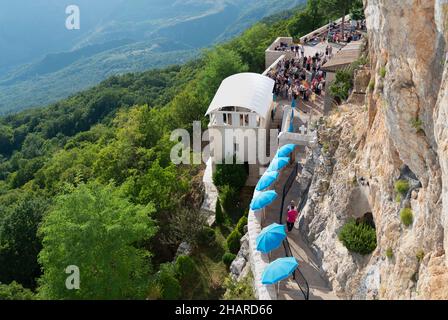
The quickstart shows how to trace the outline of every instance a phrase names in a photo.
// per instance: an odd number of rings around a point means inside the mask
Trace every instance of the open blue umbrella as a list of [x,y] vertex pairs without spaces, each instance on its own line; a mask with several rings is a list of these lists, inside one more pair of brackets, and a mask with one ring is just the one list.
[[263,209],[270,204],[275,201],[278,196],[276,192],[272,190],[270,191],[262,192],[255,196],[252,201],[250,205],[250,209],[253,211],[257,211]]
[[290,158],[288,157],[276,157],[278,158],[274,158],[271,163],[267,170],[267,172],[278,171],[282,169],[288,165],[290,160]]
[[297,261],[293,256],[288,258],[281,258],[276,260],[266,267],[263,273],[262,278],[262,284],[269,285],[275,284],[287,278],[297,269],[298,265]]
[[278,150],[276,158],[277,157],[287,157],[293,152],[296,147],[296,145],[294,144],[288,144],[283,146]]
[[266,254],[280,247],[283,241],[287,236],[284,225],[276,224],[275,223],[262,230],[262,231],[256,239],[257,249],[259,251]]
[[257,191],[262,191],[266,189],[272,185],[278,178],[279,174],[277,171],[273,171],[271,172],[267,172],[262,176],[257,185],[256,188]]

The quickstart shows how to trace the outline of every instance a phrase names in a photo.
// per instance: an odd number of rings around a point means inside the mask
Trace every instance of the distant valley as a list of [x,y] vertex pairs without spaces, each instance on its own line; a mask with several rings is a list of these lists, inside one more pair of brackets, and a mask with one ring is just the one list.
[[[183,63],[195,57],[202,49],[218,42],[227,40],[266,16],[295,7],[305,2],[304,0],[283,0],[273,3],[268,0],[191,0],[187,1],[173,0],[135,0],[131,2],[127,0],[97,1],[93,4],[86,1],[78,1],[81,12],[82,30],[69,31],[64,28],[64,7],[66,1],[43,0],[28,9],[40,14],[41,22],[46,25],[48,35],[43,28],[36,30],[36,35],[25,51],[20,49],[27,40],[19,37],[25,37],[27,28],[32,33],[32,29],[39,26],[31,25],[13,30],[17,33],[8,34],[9,29],[0,30],[0,44],[6,49],[1,53],[0,74],[0,113],[8,113],[28,108],[41,106],[54,102],[98,83],[112,75],[163,67],[168,65]],[[0,26],[4,23],[17,24],[21,22],[8,21],[7,12],[0,15]],[[45,43],[55,41],[48,46],[48,53],[39,43],[39,37]],[[25,9],[23,24],[30,23],[25,14],[32,14]],[[20,10],[14,6],[6,10]],[[18,0],[31,5],[30,1]],[[17,37],[13,42],[11,37]]]

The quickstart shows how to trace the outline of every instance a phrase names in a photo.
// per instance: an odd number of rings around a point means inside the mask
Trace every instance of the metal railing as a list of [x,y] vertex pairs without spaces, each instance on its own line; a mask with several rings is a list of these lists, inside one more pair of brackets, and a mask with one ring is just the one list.
[[[293,274],[293,278],[296,282],[299,287],[300,290],[303,295],[305,300],[309,300],[309,285],[306,279],[298,267],[294,272]],[[283,244],[285,251],[287,257],[294,257],[292,253],[292,252],[288,239],[283,240]]]
[[[303,169],[301,164],[297,163],[293,171],[288,178],[283,188],[282,201],[280,212],[280,218],[279,223],[283,225],[283,211],[285,203],[285,199],[289,192],[299,172]],[[303,295],[305,300],[309,300],[309,285],[306,279],[300,270],[297,268],[293,274],[293,278],[299,286],[300,290]],[[287,237],[283,242],[283,246],[285,250],[286,257],[294,257]]]
[[288,178],[283,188],[282,195],[282,200],[280,210],[280,224],[283,224],[283,212],[285,203],[285,199],[289,192],[299,172],[302,168],[301,164],[297,163],[293,171]]

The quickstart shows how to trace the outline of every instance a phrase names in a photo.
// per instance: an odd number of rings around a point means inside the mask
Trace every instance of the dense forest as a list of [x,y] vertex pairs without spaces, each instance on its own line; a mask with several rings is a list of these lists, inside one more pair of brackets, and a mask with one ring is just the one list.
[[[206,228],[204,218],[200,215],[202,166],[175,166],[170,161],[170,152],[174,142],[169,141],[170,132],[180,127],[191,131],[192,122],[198,120],[207,125],[204,114],[222,80],[232,74],[246,71],[259,72],[264,71],[264,51],[278,35],[301,36],[341,13],[334,1],[309,1],[307,7],[272,17],[255,25],[238,37],[203,53],[200,58],[182,66],[112,77],[97,86],[42,109],[31,110],[3,117],[0,123],[0,299],[124,299],[222,298],[226,289],[243,291],[226,278],[229,261],[236,252],[244,224],[244,203],[234,215],[228,199],[222,198],[224,212],[218,212],[218,226]],[[66,290],[66,266],[77,265],[81,273],[81,290]],[[193,251],[192,256],[176,256],[177,247],[183,240],[191,244]],[[336,10],[329,10],[331,2]]]

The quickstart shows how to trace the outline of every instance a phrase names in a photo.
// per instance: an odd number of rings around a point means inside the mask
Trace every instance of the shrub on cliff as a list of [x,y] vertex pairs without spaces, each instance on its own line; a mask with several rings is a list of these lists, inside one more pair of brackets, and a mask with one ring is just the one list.
[[240,248],[240,241],[242,237],[241,233],[237,230],[239,229],[236,229],[228,236],[227,241],[227,246],[230,252],[234,254],[237,254]]
[[413,213],[411,209],[409,208],[405,208],[401,210],[400,217],[403,224],[407,227],[411,226],[413,222]]
[[347,100],[349,96],[350,91],[353,86],[353,77],[352,73],[348,70],[341,70],[343,71],[338,71],[336,74],[336,78],[335,82],[331,85],[330,89],[331,93],[337,100],[342,101]]
[[349,251],[365,255],[372,253],[375,249],[377,245],[376,233],[376,229],[365,223],[357,223],[356,220],[352,219],[344,226],[339,234],[339,239]]
[[406,196],[410,188],[409,182],[406,180],[398,180],[395,184],[395,191],[402,196]]
[[161,289],[161,296],[163,300],[178,300],[181,296],[181,287],[178,279],[177,279],[175,271],[173,265],[170,263],[160,265],[160,269],[158,277],[158,281],[160,285]]
[[180,255],[176,260],[175,265],[175,271],[177,276],[183,285],[184,284],[190,284],[195,281],[195,279],[197,275],[197,267],[193,259],[189,256],[184,255]]
[[237,164],[235,160],[230,164],[219,164],[216,166],[216,170],[213,176],[213,181],[216,186],[220,189],[226,185],[238,191],[245,186],[248,175],[245,168],[243,164]]
[[216,206],[215,214],[216,220],[216,224],[218,225],[222,225],[225,221],[225,215],[222,208],[220,199],[218,198]]
[[199,245],[206,246],[210,246],[210,245],[215,243],[216,239],[216,235],[215,230],[209,227],[205,226],[200,232],[198,236],[198,241]]
[[224,254],[222,258],[223,263],[228,267],[230,267],[230,266],[235,259],[236,257],[236,255],[232,253],[228,252]]
[[245,278],[240,281],[236,281],[229,277],[225,280],[224,286],[226,290],[224,297],[223,295],[224,300],[255,300],[254,294],[253,283],[253,276],[250,272]]
[[232,211],[236,209],[238,201],[238,193],[236,189],[228,185],[224,186],[220,188],[219,197],[220,203],[222,206],[223,211],[224,209],[224,214],[231,215],[232,215]]
[[248,218],[245,214],[245,216],[241,217],[241,219],[239,220],[237,225],[236,228],[239,232],[242,236],[243,235],[245,234],[244,229],[245,227],[248,223]]

